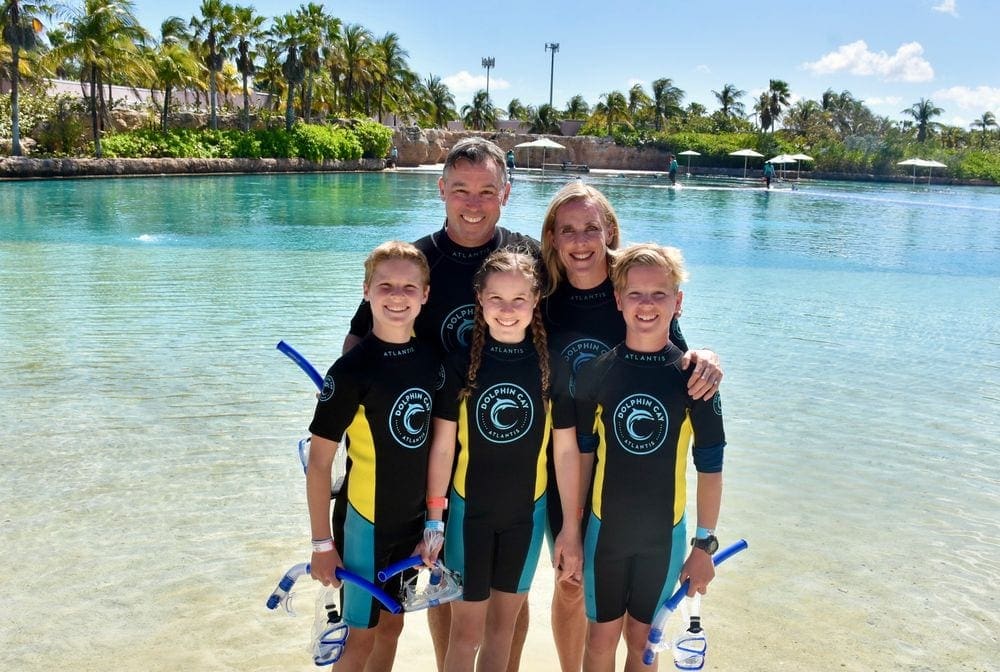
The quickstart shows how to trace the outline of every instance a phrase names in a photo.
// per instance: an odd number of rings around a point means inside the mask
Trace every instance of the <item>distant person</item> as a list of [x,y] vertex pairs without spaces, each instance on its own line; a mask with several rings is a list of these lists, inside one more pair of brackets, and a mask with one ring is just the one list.
[[[583,670],[613,670],[619,641],[624,637],[627,651],[624,670],[643,670],[642,657],[655,611],[681,581],[690,580],[688,595],[705,592],[715,573],[711,555],[719,548],[715,534],[722,498],[722,468],[725,438],[718,392],[708,400],[692,399],[688,392],[689,367],[685,368],[683,353],[671,340],[671,321],[681,310],[683,296],[679,285],[687,277],[679,249],[641,243],[616,253],[611,272],[615,298],[626,325],[625,341],[584,366],[577,375],[575,389],[577,431],[580,448],[595,450],[593,490],[585,509],[584,588],[588,628]],[[685,467],[690,453],[697,473],[696,533],[687,552]]]
[[669,168],[669,176],[671,185],[676,185],[676,176],[679,168],[678,163],[675,156],[672,153],[668,154]]
[[766,184],[766,188],[769,189],[771,185],[772,178],[773,178],[775,173],[774,168],[772,163],[765,163],[765,165],[763,173]]
[[396,168],[398,163],[398,149],[394,144],[391,148],[389,157],[387,161],[387,167]]
[[513,150],[508,150],[506,154],[506,164],[508,171],[508,175],[512,177],[513,171],[515,168],[515,155]]
[[[423,537],[426,488],[424,473],[428,463],[432,400],[439,382],[440,361],[435,351],[412,338],[413,323],[428,298],[430,272],[425,255],[410,244],[391,240],[378,246],[365,260],[364,295],[373,307],[374,327],[358,346],[339,358],[327,372],[310,427],[311,445],[306,474],[307,498],[312,536],[311,576],[325,585],[340,585],[334,571],[342,566],[393,593],[398,593],[406,576],[400,575],[379,584],[376,574],[380,568],[413,555]],[[369,593],[349,583],[343,589],[343,618],[352,631],[337,669],[362,670],[376,659],[391,666],[404,615],[388,613]],[[330,512],[331,470],[337,451],[348,450],[345,495],[336,498],[332,517]],[[406,422],[398,420],[400,406],[408,407]],[[348,437],[341,448],[341,436]]]

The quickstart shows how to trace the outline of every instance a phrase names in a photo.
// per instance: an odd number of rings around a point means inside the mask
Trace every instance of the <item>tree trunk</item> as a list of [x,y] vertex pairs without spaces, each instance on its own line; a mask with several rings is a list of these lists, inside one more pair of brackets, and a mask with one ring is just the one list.
[[248,78],[248,74],[243,74],[243,128],[244,132],[248,132],[250,130],[249,107]]
[[20,140],[19,115],[19,47],[12,45],[11,94],[11,115],[12,131],[11,156],[22,156],[22,151]]
[[102,159],[102,152],[100,138],[100,132],[98,114],[98,104],[97,100],[98,92],[98,75],[96,66],[91,66],[90,88],[92,132],[95,150],[95,156]]
[[164,133],[168,130],[168,113],[171,94],[171,85],[167,84],[165,87],[161,126]]
[[293,110],[294,88],[294,84],[290,81],[289,83],[286,106],[286,124],[285,122],[286,131],[291,131],[294,117]]

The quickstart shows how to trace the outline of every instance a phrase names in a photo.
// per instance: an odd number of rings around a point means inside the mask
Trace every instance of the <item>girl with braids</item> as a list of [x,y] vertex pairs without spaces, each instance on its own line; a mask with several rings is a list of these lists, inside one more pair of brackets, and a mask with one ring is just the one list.
[[[539,304],[542,288],[536,260],[528,253],[506,249],[491,253],[473,279],[476,299],[473,335],[469,351],[450,354],[445,365],[445,381],[435,399],[428,481],[427,520],[423,553],[426,562],[433,563],[443,542],[447,565],[463,575],[464,600],[453,603],[450,637],[444,668],[445,672],[506,669],[516,617],[526,599],[541,550],[548,505],[562,508],[566,521],[554,545],[553,564],[561,570],[563,580],[581,580],[581,545],[579,521],[579,453],[576,443],[574,410],[563,368],[551,365]],[[546,501],[546,447],[551,435],[554,446],[553,454],[561,501]],[[448,531],[444,534],[443,512],[448,505]]]

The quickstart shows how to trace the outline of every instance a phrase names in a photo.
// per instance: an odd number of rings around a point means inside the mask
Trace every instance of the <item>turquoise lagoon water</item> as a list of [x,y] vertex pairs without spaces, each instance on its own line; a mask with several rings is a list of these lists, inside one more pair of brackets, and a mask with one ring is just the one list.
[[[304,489],[293,446],[312,416],[312,384],[273,348],[284,337],[322,368],[335,359],[360,292],[362,257],[387,238],[415,239],[441,225],[443,214],[433,175],[394,173],[0,182],[0,533],[3,549],[0,669],[243,670],[308,669],[307,621],[269,614],[262,605],[283,569],[307,558]],[[605,190],[619,211],[627,241],[654,240],[683,247],[691,270],[682,322],[690,343],[719,351],[727,371],[723,392],[729,442],[721,538],[748,538],[751,550],[722,569],[704,604],[715,670],[1000,670],[1000,441],[1000,190],[819,183],[768,192],[706,180],[668,189],[662,179],[591,175],[583,178]],[[503,224],[536,235],[548,200],[565,177],[518,177]],[[540,604],[532,635],[546,652],[547,616]],[[555,654],[527,659],[523,669],[554,670]],[[404,646],[396,669],[410,669]]]

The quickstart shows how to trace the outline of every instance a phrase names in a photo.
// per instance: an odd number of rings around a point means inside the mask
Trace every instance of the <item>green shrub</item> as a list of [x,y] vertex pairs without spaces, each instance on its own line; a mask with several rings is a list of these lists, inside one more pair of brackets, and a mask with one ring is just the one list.
[[387,156],[392,143],[392,130],[382,124],[371,120],[365,119],[355,124],[351,130],[362,148],[361,158],[381,158]]

